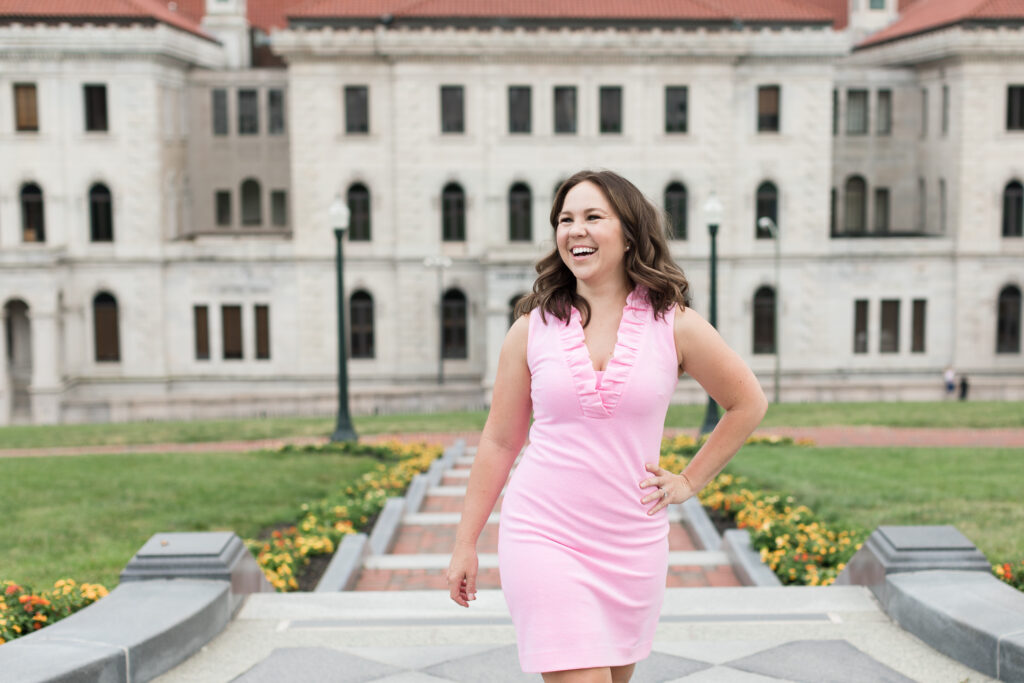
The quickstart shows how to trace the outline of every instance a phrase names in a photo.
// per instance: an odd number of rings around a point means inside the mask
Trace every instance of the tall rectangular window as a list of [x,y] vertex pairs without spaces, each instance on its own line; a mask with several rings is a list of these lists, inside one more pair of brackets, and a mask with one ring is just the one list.
[[16,131],[23,132],[38,131],[37,94],[35,83],[15,83],[13,87],[15,108]]
[[253,89],[240,89],[238,92],[238,131],[239,135],[253,135],[258,134],[259,130],[258,105],[258,92]]
[[241,314],[241,305],[224,305],[221,307],[222,313],[222,340],[223,356],[224,360],[243,359],[243,354]]
[[877,92],[876,130],[878,135],[890,135],[892,131],[892,90],[882,89]]
[[868,300],[855,300],[854,323],[854,337],[853,352],[859,354],[867,353],[868,349]]
[[280,135],[285,133],[285,114],[284,91],[280,89],[268,89],[268,133],[272,135]]
[[345,104],[345,120],[346,134],[365,134],[369,132],[368,92],[368,86],[361,85],[359,86],[346,86],[344,90]]
[[926,137],[928,132],[928,88],[921,88],[920,95],[920,102],[921,130],[920,134],[922,138]]
[[886,0],[870,0],[870,4],[869,6],[871,10],[884,10],[885,8]]
[[615,134],[622,133],[622,88],[618,86],[602,86],[599,91],[600,133],[605,134]]
[[774,85],[758,86],[758,109],[757,128],[758,132],[778,132],[780,128],[780,86]]
[[231,194],[230,190],[217,190],[215,194],[215,200],[216,222],[217,226],[230,226],[232,222],[231,201]]
[[838,136],[839,120],[839,94],[837,89],[833,89],[832,94],[832,136]]
[[688,86],[666,86],[665,91],[665,133],[686,133],[688,129]]
[[939,183],[939,230],[940,234],[945,234],[947,229],[947,199],[946,184],[944,179],[940,178]]
[[84,86],[85,118],[85,131],[108,131],[106,86],[99,84],[89,84]]
[[508,91],[509,133],[531,133],[531,88],[527,86],[509,86]]
[[227,91],[224,89],[213,89],[211,93],[212,123],[212,131],[215,136],[224,136],[228,135],[228,102]]
[[572,86],[555,86],[554,91],[554,133],[572,134],[576,133],[577,126],[576,87]]
[[881,300],[881,324],[879,346],[880,353],[897,353],[899,349],[899,300]]
[[464,90],[463,86],[448,85],[450,86],[441,86],[440,92],[441,98],[441,133],[461,133],[465,132],[464,111]]
[[255,353],[256,359],[270,359],[269,305],[255,305],[254,309],[255,317],[255,332],[256,348]]
[[890,192],[888,188],[878,187],[874,193],[874,232],[879,233],[888,233],[890,230]]
[[205,305],[197,305],[193,307],[194,315],[195,347],[195,356],[197,360],[209,360],[210,356],[208,314],[208,307]]
[[949,89],[948,85],[943,85],[941,95],[942,95],[941,110],[941,133],[944,137],[948,133],[949,121],[949,108],[950,104],[949,97]]
[[1009,85],[1007,89],[1007,130],[1024,130],[1024,85]]
[[852,89],[847,91],[847,127],[846,131],[848,135],[864,135],[868,133],[868,90],[854,90]]
[[922,299],[915,299],[912,303],[912,335],[911,352],[916,353],[925,353],[926,308],[926,300]]
[[917,220],[917,231],[922,233],[926,231],[927,210],[927,205],[926,186],[924,178],[919,178],[918,183]]
[[287,225],[287,195],[285,190],[273,190],[271,193],[271,211],[272,223],[274,226],[283,227]]

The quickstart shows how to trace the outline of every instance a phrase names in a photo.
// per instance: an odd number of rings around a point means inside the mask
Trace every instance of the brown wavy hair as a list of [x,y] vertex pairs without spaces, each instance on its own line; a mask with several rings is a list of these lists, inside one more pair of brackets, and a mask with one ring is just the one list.
[[[551,228],[556,229],[566,196],[573,187],[583,182],[591,182],[600,189],[620,221],[629,250],[625,252],[625,268],[631,286],[643,285],[647,290],[647,297],[657,316],[662,316],[675,303],[687,308],[690,303],[689,285],[684,273],[672,259],[668,247],[663,216],[630,181],[612,171],[604,170],[598,171],[584,170],[574,174],[558,188],[550,214]],[[516,304],[513,315],[517,318],[540,306],[542,319],[549,313],[568,324],[572,306],[580,310],[583,326],[587,325],[590,318],[589,303],[576,292],[576,279],[562,260],[556,243],[554,250],[536,263],[537,276],[531,293],[524,295]]]

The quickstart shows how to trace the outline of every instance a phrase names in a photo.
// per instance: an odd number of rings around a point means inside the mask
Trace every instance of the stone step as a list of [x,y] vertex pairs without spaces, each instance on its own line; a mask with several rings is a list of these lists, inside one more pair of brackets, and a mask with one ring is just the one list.
[[[365,559],[363,568],[378,569],[426,569],[447,568],[451,556],[447,553],[398,554],[372,555]],[[669,566],[704,567],[730,566],[730,561],[726,553],[719,551],[669,551],[668,556]],[[498,557],[496,553],[480,553],[478,556],[480,568],[498,567]]]

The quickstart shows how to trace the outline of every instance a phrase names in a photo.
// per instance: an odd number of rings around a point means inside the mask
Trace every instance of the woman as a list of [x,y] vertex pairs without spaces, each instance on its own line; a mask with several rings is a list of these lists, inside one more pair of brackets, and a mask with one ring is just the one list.
[[[516,306],[517,317],[502,346],[490,413],[474,460],[447,578],[452,600],[466,608],[474,598],[478,567],[476,542],[529,432],[530,444],[509,484],[501,509],[498,552],[502,588],[515,625],[522,670],[542,673],[546,683],[625,683],[632,675],[635,663],[649,654],[665,588],[667,568],[667,504],[685,502],[715,477],[762,419],[767,403],[754,375],[705,320],[688,307],[688,284],[670,257],[658,212],[629,181],[609,171],[583,171],[572,176],[558,190],[551,213],[556,249],[538,263],[534,290]],[[685,371],[698,381],[727,412],[683,473],[671,473],[657,466],[664,418],[679,375]]]

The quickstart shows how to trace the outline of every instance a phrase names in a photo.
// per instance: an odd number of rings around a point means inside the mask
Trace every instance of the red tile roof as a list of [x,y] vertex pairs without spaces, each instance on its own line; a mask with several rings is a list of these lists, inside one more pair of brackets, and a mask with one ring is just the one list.
[[870,36],[859,44],[858,48],[868,47],[974,20],[1006,20],[1019,22],[1024,21],[1024,0],[917,0],[907,6],[898,20],[884,29]]
[[33,21],[42,21],[62,19],[68,20],[111,21],[136,21],[143,20],[159,22],[181,29],[212,41],[212,37],[203,32],[194,18],[169,8],[175,4],[155,0],[0,0],[0,18],[6,21],[22,19]]

